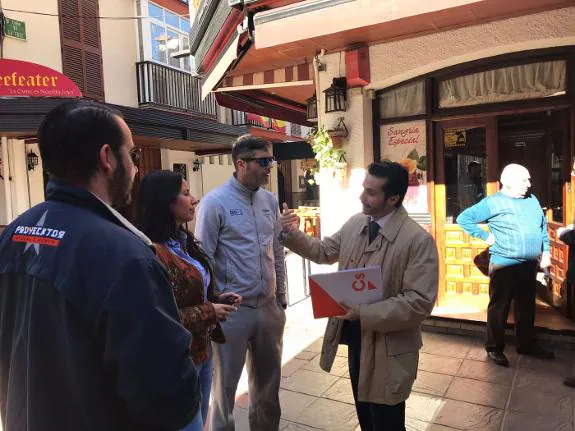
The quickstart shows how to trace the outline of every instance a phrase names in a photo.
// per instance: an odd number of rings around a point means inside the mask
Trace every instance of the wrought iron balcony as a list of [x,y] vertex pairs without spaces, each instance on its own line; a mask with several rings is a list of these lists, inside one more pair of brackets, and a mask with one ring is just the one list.
[[137,63],[138,98],[140,106],[145,105],[159,106],[182,111],[200,114],[212,117],[217,117],[217,105],[214,94],[210,94],[205,100],[201,100],[201,80],[186,72],[180,71],[154,62],[147,61]]

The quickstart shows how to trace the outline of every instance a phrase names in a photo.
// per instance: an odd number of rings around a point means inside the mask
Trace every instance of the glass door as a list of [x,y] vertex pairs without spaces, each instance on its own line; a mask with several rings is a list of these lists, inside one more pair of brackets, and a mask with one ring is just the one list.
[[486,196],[498,191],[497,170],[497,135],[496,118],[489,118],[447,121],[435,123],[435,187],[434,212],[436,231],[436,239],[441,259],[439,297],[438,305],[444,314],[465,314],[482,313],[486,308],[488,301],[488,279],[487,274],[488,256],[485,243],[466,234],[456,223],[457,216],[464,210],[478,202]]

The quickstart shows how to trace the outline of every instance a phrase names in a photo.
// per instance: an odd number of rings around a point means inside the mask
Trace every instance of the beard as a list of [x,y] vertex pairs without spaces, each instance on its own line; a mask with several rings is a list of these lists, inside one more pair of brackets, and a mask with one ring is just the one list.
[[119,163],[109,182],[108,187],[109,195],[112,201],[112,207],[117,208],[121,208],[130,204],[131,200],[131,193],[133,184],[133,180],[128,173],[120,154],[117,159],[123,162]]

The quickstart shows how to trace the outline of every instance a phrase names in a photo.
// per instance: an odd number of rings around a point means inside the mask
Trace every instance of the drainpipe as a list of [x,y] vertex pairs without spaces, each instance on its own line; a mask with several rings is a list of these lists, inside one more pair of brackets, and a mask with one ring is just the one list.
[[319,76],[320,68],[323,67],[325,71],[325,65],[323,65],[319,59],[324,57],[326,52],[325,49],[322,49],[319,54],[316,55],[313,60],[314,72],[316,99],[317,97],[317,108],[318,124],[318,128],[321,127],[322,123],[320,120],[320,112],[324,112],[322,110],[323,107],[321,103],[322,99],[321,97],[320,74]]

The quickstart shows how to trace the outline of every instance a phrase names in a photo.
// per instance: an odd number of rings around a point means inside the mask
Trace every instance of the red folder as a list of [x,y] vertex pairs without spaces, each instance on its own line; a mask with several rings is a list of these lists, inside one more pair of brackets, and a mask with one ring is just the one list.
[[314,318],[332,317],[345,315],[346,311],[339,304],[344,303],[350,306],[356,306],[383,300],[385,292],[383,286],[380,266],[371,268],[365,268],[349,269],[331,273],[317,274],[309,276],[309,286],[312,302]]

